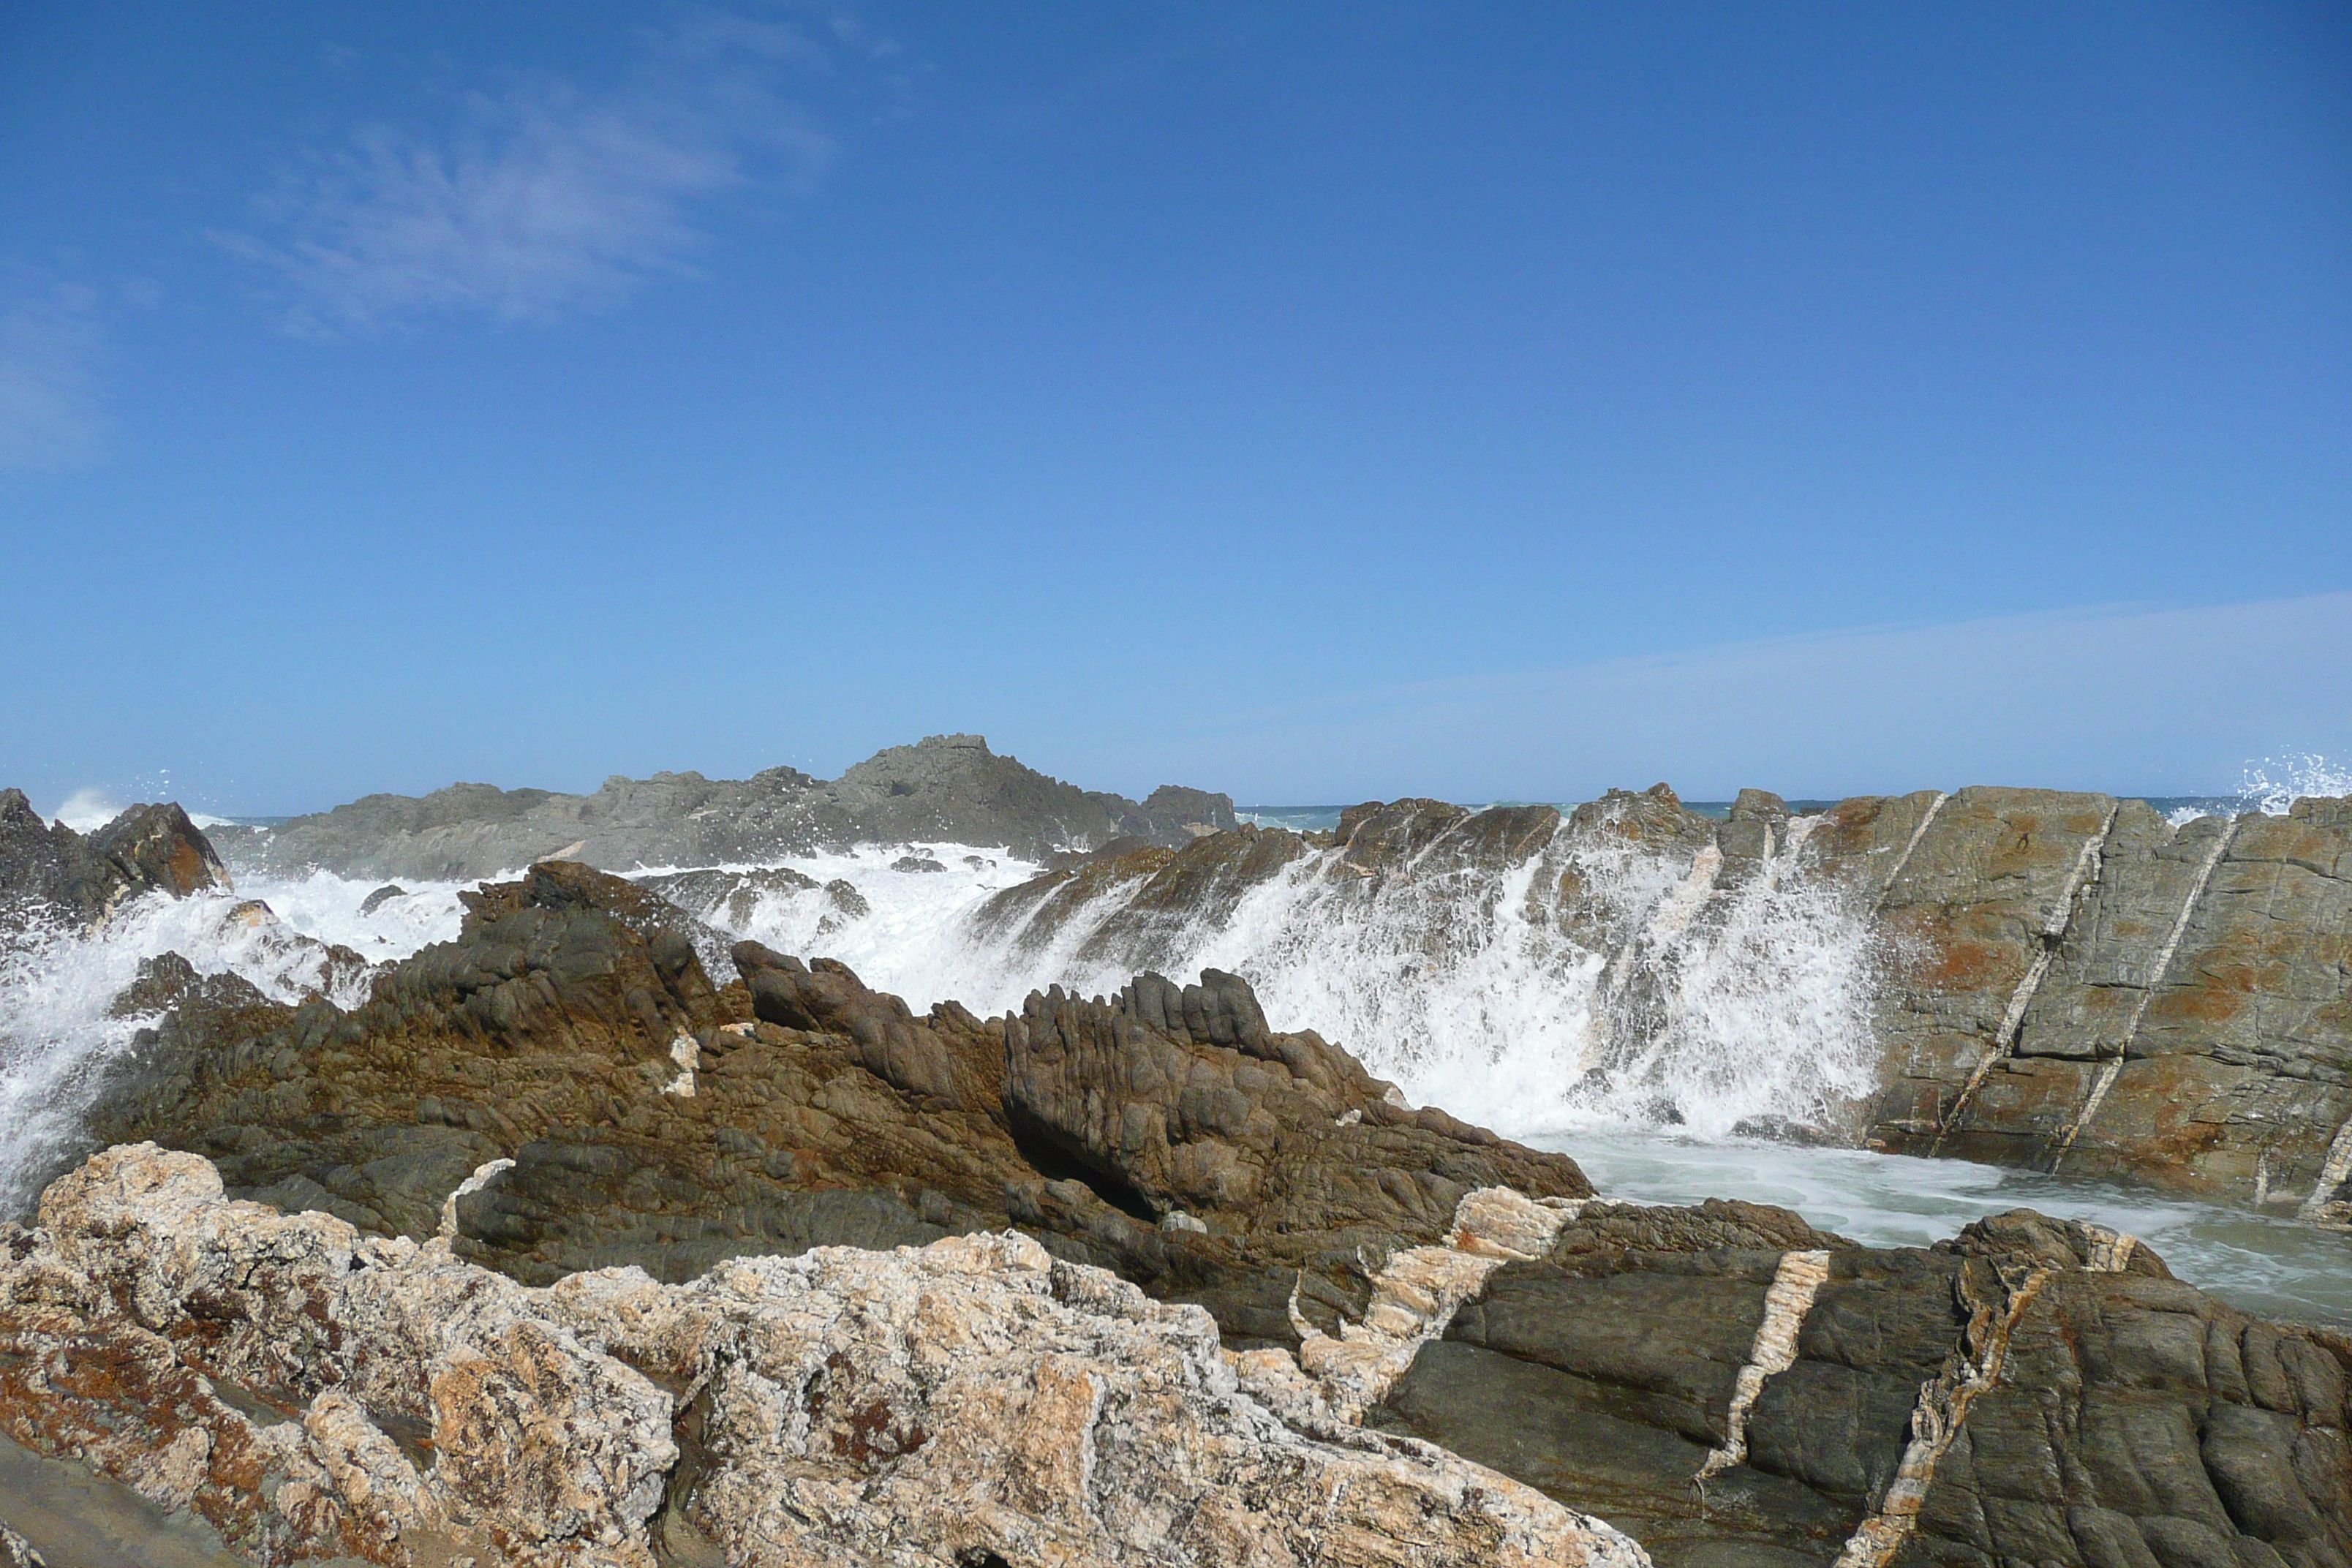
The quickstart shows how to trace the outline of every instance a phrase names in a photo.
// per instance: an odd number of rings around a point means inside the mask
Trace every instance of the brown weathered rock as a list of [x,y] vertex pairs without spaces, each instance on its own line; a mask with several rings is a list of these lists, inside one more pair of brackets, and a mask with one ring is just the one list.
[[226,1200],[206,1163],[145,1145],[108,1151],[50,1188],[37,1231],[9,1233],[0,1252],[0,1426],[38,1452],[77,1451],[100,1471],[202,1516],[265,1568],[338,1555],[406,1568],[468,1554],[483,1567],[724,1561],[758,1568],[856,1562],[1403,1565],[1557,1564],[1643,1568],[1640,1551],[1611,1530],[1451,1455],[1329,1420],[1304,1436],[1255,1400],[1206,1313],[1155,1304],[1104,1272],[1058,1263],[1023,1236],[973,1236],[885,1255],[837,1249],[732,1263],[689,1285],[662,1286],[633,1268],[574,1276],[536,1291],[452,1258],[446,1241],[370,1240],[333,1218]]
[[1685,1210],[1591,1204],[1565,1223],[1547,1256],[1496,1268],[1390,1388],[1374,1421],[1431,1439],[1595,1511],[1639,1539],[1662,1568],[1724,1562],[1988,1564],[2021,1561],[2095,1568],[2126,1562],[2344,1563],[2352,1549],[2352,1468],[2341,1436],[2352,1341],[2258,1322],[2179,1283],[2128,1238],[2021,1211],[1983,1222],[1932,1249],[1869,1250],[1810,1234],[1793,1216],[1744,1206]]
[[229,875],[206,838],[177,805],[137,805],[87,836],[41,819],[21,790],[0,790],[0,916],[18,920],[46,916],[79,929],[102,923],[128,900],[152,890],[180,898],[202,889],[229,887]]
[[[146,1037],[91,1115],[93,1139],[155,1139],[210,1155],[238,1194],[331,1213],[369,1231],[430,1236],[443,1194],[485,1161],[516,1163],[459,1205],[459,1251],[532,1282],[623,1261],[682,1279],[735,1254],[928,1242],[953,1231],[1023,1225],[1066,1257],[1114,1268],[1164,1297],[1208,1304],[1237,1338],[1295,1339],[1287,1300],[1301,1280],[1310,1318],[1362,1309],[1361,1255],[1433,1241],[1467,1188],[1508,1182],[1542,1194],[1588,1191],[1572,1161],[1509,1145],[1433,1110],[1404,1111],[1351,1058],[1314,1037],[1270,1033],[1246,988],[1224,976],[1183,992],[1149,976],[1159,1021],[1059,995],[1035,998],[1024,1018],[982,1020],[950,1003],[920,1018],[830,960],[811,965],[740,943],[741,1003],[711,990],[677,910],[623,881],[573,864],[552,863],[472,896],[464,934],[391,969],[355,1012],[205,994]],[[1159,1117],[1156,1142],[1125,1142],[1089,1109],[1113,1092]],[[1174,1086],[1158,1100],[1132,1071],[1148,1058]]]

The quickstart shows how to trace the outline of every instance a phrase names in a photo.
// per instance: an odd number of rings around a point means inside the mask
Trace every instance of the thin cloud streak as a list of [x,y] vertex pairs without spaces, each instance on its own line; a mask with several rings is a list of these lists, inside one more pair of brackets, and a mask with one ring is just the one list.
[[75,283],[26,290],[0,310],[0,470],[31,473],[53,473],[87,467],[101,457],[111,426],[102,405],[100,370],[106,340],[95,290]]
[[365,126],[341,147],[312,150],[304,170],[257,202],[257,231],[214,233],[215,244],[270,272],[282,327],[298,336],[331,339],[381,332],[447,313],[478,313],[506,323],[539,323],[614,306],[656,279],[695,277],[695,258],[711,244],[707,221],[718,200],[763,186],[806,190],[835,160],[835,144],[779,94],[787,69],[822,63],[821,53],[790,27],[706,14],[670,32],[649,36],[638,68],[625,86],[601,94],[556,79],[465,97],[457,126],[442,135],[422,135],[386,125]]

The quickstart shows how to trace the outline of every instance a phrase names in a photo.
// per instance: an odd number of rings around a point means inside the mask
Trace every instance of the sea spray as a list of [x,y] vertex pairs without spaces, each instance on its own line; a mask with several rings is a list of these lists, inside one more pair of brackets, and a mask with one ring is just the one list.
[[1069,883],[1010,920],[975,910],[932,946],[936,971],[866,975],[920,1002],[954,994],[986,1012],[1013,1006],[1026,991],[1052,981],[1086,994],[1108,994],[1143,967],[1189,980],[1202,967],[1228,969],[1251,981],[1276,1027],[1316,1028],[1421,1099],[1511,1133],[1592,1122],[1666,1123],[1714,1137],[1744,1126],[1822,1123],[1869,1086],[1875,1057],[1868,1025],[1873,954],[1862,916],[1838,889],[1791,873],[1811,820],[1803,818],[1751,877],[1720,890],[1698,854],[1664,852],[1562,823],[1505,865],[1463,852],[1463,827],[1367,876],[1338,847],[1310,851],[1244,888],[1208,886],[1177,909],[1131,907],[1150,885],[1142,872],[1102,878],[1079,899]]
[[348,1008],[363,999],[371,973],[275,917],[268,906],[226,889],[206,889],[180,900],[152,892],[122,907],[97,930],[82,931],[36,917],[0,934],[0,1212],[15,1212],[29,1195],[23,1185],[74,1132],[108,1061],[132,1047],[139,1030],[155,1022],[152,1016],[117,1013],[118,1001],[148,958],[176,952],[200,974],[237,973],[271,1000],[290,1004],[318,994]]

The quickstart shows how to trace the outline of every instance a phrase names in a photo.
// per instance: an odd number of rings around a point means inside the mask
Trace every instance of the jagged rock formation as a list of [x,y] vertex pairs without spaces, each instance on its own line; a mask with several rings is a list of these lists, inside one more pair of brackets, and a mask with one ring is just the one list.
[[1170,846],[1235,825],[1229,796],[1166,785],[1139,804],[1111,794],[1081,790],[991,752],[982,736],[950,735],[884,750],[830,783],[782,766],[741,781],[712,781],[690,772],[635,780],[615,776],[588,796],[460,784],[420,798],[379,795],[269,829],[217,829],[218,844],[233,863],[285,874],[320,867],[345,876],[464,879],[511,872],[543,858],[567,858],[610,869],[751,862],[867,842],[944,841],[1005,847],[1015,856],[1042,861],[1061,848],[1094,848],[1123,837]]
[[1070,929],[1087,933],[1065,958],[1079,970],[1178,965],[1251,894],[1319,855],[1309,875],[1426,914],[1399,952],[1438,956],[1491,927],[1514,874],[1531,869],[1529,914],[1599,961],[1597,1073],[1633,1068],[1676,1013],[1675,987],[1693,939],[1732,919],[1759,887],[1822,888],[1839,896],[1875,954],[1870,1027],[1878,1044],[1877,1086],[1809,1134],[1891,1150],[2144,1178],[2202,1194],[2296,1204],[2315,1217],[2352,1212],[2337,1196],[2352,1161],[2352,801],[2304,799],[2288,815],[2199,818],[2177,829],[2142,802],[2093,795],[1989,788],[1847,800],[1820,817],[1795,817],[1776,795],[1747,790],[1724,822],[1707,821],[1661,787],[1612,794],[1566,816],[1548,806],[1467,810],[1418,799],[1351,807],[1330,837],[1253,828],[1049,873],[994,896],[976,921],[1015,962],[1055,950]]
[[[1052,1304],[1156,1326],[1181,1321],[1136,1297],[1073,1294],[1071,1265],[1106,1267],[1162,1303],[1200,1305],[1186,1387],[1224,1375],[1299,1438],[1364,1455],[1354,1421],[1441,1445],[1627,1531],[1667,1568],[1774,1564],[2349,1564],[2345,1337],[2255,1321],[2179,1283],[2129,1238],[2018,1213],[1930,1249],[1861,1249],[1784,1211],[1733,1203],[1657,1209],[1599,1201],[1570,1159],[1522,1149],[1402,1099],[1316,1035],[1273,1032],[1246,985],[1215,971],[1183,988],[1149,973],[1107,999],[1036,994],[1020,1014],[984,1021],[949,1003],[920,1017],[837,964],[737,945],[740,983],[711,988],[680,913],[616,878],[557,862],[475,896],[464,934],[390,971],[359,1010],[184,1004],[100,1100],[98,1137],[157,1139],[213,1156],[232,1193],[332,1212],[382,1239],[337,1241],[369,1268],[326,1270],[345,1293],[481,1263],[528,1287],[466,1286],[623,1360],[667,1394],[684,1463],[662,1495],[707,1500],[632,1516],[726,1539],[723,1519],[834,1521],[824,1528],[903,1530],[1029,1562],[1003,1542],[1095,1541],[1067,1510],[1012,1518],[934,1501],[948,1395],[882,1368],[927,1365],[914,1268],[1045,1281],[956,1361],[1038,1366],[1034,1333],[1065,1345]],[[883,1347],[841,1386],[763,1371],[759,1299],[850,1265],[774,1257],[835,1245],[930,1247],[875,1278]],[[782,1503],[772,1433],[845,1431],[864,1511]],[[1124,1373],[1031,1386],[1011,1424],[1121,1406]],[[1485,1518],[1529,1519],[1526,1499],[1465,1481],[1436,1489]],[[285,1409],[331,1476],[314,1382],[273,1395]],[[1239,1516],[1205,1558],[1278,1540],[1284,1507]],[[1096,1476],[1130,1475],[1167,1454],[1139,1428],[1125,1459],[1097,1433]],[[1685,842],[1677,807],[1652,794],[1626,813],[1641,832]],[[1387,841],[1425,859],[1469,818],[1426,829],[1397,820]],[[769,1412],[753,1436],[710,1442],[711,1424]],[[1014,1227],[1044,1251],[949,1238]],[[482,1503],[433,1491],[448,1529]],[[263,1280],[271,1312],[304,1300],[287,1281]],[[1030,1535],[950,1536],[963,1520]],[[370,1495],[411,1497],[398,1470]]]
[[1067,1258],[1112,1267],[1169,1299],[1206,1303],[1238,1338],[1294,1338],[1288,1300],[1304,1275],[1307,1310],[1323,1321],[1364,1308],[1360,1256],[1435,1240],[1465,1192],[1491,1184],[1567,1197],[1591,1191],[1571,1160],[1512,1145],[1434,1110],[1413,1110],[1316,1036],[1271,1034],[1246,988],[1223,975],[1181,990],[1151,975],[1108,1003],[1044,994],[1017,1016],[982,1021],[950,1003],[920,1018],[830,960],[808,966],[746,942],[734,950],[746,984],[717,992],[705,976],[687,916],[626,882],[572,863],[551,862],[471,896],[465,931],[379,976],[369,1003],[346,1015],[320,999],[285,1008],[232,986],[170,1016],[125,1058],[88,1119],[94,1145],[152,1139],[211,1155],[238,1194],[331,1213],[370,1231],[429,1236],[440,1199],[468,1170],[498,1157],[517,1162],[459,1205],[459,1252],[534,1281],[625,1261],[678,1280],[740,1252],[926,1243],[951,1231],[1023,1225]]
[[135,805],[88,836],[42,819],[19,789],[0,789],[0,919],[52,918],[78,929],[100,924],[129,900],[155,889],[181,897],[203,889],[230,887],[229,875],[209,841],[176,805]]
[[1020,1235],[963,1236],[888,1254],[837,1249],[733,1262],[690,1284],[663,1286],[635,1268],[577,1275],[533,1290],[452,1258],[447,1240],[370,1239],[333,1218],[228,1200],[205,1161],[141,1144],[103,1152],[48,1190],[36,1228],[0,1237],[0,1428],[37,1452],[70,1452],[165,1506],[194,1510],[262,1568],[332,1557],[405,1567],[468,1559],[481,1566],[719,1562],[765,1568],[835,1563],[1024,1563],[1560,1564],[1641,1568],[1641,1551],[1612,1530],[1443,1451],[1321,1418],[1313,1436],[1285,1425],[1250,1386],[1297,1405],[1312,1393],[1223,1351],[1206,1313],[1158,1305],[1107,1273],[1059,1262]]

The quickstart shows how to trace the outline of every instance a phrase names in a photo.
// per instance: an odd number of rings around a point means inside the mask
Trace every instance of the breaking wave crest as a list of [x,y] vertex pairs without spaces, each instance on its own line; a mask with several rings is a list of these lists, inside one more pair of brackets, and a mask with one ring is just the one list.
[[358,936],[359,960],[395,957],[459,927],[454,887],[425,896],[431,913],[408,932],[361,931],[346,912],[362,901],[368,888],[320,874],[302,883],[268,885],[269,903],[226,890],[206,890],[181,900],[152,893],[128,903],[96,931],[81,931],[37,917],[0,931],[0,1213],[18,1208],[29,1194],[24,1188],[55,1151],[71,1141],[102,1071],[159,1017],[122,1000],[150,958],[174,952],[200,976],[235,973],[273,1001],[289,1004],[318,995],[346,1008],[363,1001],[373,970],[329,943]]
[[1464,852],[1465,831],[1439,837],[1402,863],[1366,875],[1339,848],[1313,849],[1273,868],[1234,869],[1171,893],[1146,867],[1093,867],[1044,898],[1009,908],[989,889],[1013,876],[926,876],[920,900],[906,900],[902,878],[858,879],[860,891],[901,895],[896,907],[825,931],[822,900],[805,889],[698,913],[791,952],[831,953],[917,1005],[953,998],[985,1013],[1015,1008],[1028,992],[1055,983],[1083,994],[1108,994],[1147,967],[1188,981],[1205,966],[1233,971],[1251,982],[1276,1028],[1317,1028],[1419,1099],[1511,1133],[1598,1122],[1678,1125],[1705,1137],[1772,1126],[1828,1123],[1870,1086],[1875,1056],[1869,1026],[1873,949],[1862,918],[1835,888],[1801,874],[1801,842],[1813,819],[1799,818],[1746,878],[1718,889],[1721,858],[1711,849],[1678,856],[1579,837],[1565,822],[1503,864]]

